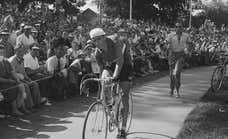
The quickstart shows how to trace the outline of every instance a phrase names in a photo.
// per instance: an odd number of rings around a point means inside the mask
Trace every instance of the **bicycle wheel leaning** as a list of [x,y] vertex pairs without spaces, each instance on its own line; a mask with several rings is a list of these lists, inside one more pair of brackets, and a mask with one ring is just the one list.
[[97,101],[92,104],[89,109],[86,116],[83,127],[82,139],[107,139],[108,124],[108,120],[107,113],[105,107],[101,102]]
[[[126,132],[129,132],[132,120],[133,108],[133,98],[131,93],[129,93],[129,108],[127,122],[126,128]],[[123,116],[124,115],[123,112],[123,106],[122,101],[121,99],[117,107],[117,113],[118,129],[120,130],[122,126]]]
[[221,88],[224,78],[225,74],[225,70],[227,70],[222,66],[218,66],[218,68],[217,66],[213,72],[211,80],[211,88],[213,92],[218,92]]

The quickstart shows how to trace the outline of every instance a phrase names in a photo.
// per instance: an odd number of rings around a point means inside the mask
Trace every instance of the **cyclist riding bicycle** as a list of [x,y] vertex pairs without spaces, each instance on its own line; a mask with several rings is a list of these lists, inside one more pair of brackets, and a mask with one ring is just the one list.
[[[112,105],[113,101],[112,100],[112,96],[111,91],[106,87],[106,84],[111,82],[114,80],[118,80],[120,84],[120,86],[123,92],[122,100],[123,108],[123,116],[122,127],[120,131],[118,131],[117,138],[125,138],[126,136],[126,126],[128,117],[129,105],[129,94],[131,86],[132,74],[132,68],[133,70],[132,63],[129,48],[123,38],[125,37],[118,37],[123,39],[118,39],[114,44],[114,41],[107,37],[106,38],[106,33],[104,32],[102,28],[96,28],[91,30],[89,34],[96,47],[96,51],[95,53],[97,62],[101,70],[101,78],[109,80],[107,81],[109,82],[104,82],[102,86],[102,91],[106,105]],[[123,36],[126,32],[122,31],[120,36]]]

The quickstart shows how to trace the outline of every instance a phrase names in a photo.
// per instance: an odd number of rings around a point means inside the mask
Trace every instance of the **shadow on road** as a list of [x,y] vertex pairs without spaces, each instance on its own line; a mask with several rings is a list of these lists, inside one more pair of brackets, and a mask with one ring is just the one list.
[[46,138],[50,138],[50,136],[45,134],[40,133],[43,132],[58,132],[67,130],[67,127],[63,126],[63,125],[72,123],[72,121],[68,120],[69,118],[76,117],[84,117],[85,115],[85,111],[87,111],[88,107],[93,100],[88,98],[85,98],[80,97],[76,98],[68,99],[67,101],[54,103],[53,106],[49,107],[44,107],[36,112],[30,115],[21,117],[21,118],[12,117],[8,117],[4,119],[0,119],[0,135],[1,139],[21,139],[28,138],[30,137],[39,139],[40,138],[44,139]]

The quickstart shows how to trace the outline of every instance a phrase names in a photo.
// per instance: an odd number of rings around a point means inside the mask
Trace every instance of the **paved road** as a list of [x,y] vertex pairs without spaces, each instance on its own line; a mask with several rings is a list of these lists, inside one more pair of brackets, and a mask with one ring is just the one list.
[[[182,78],[183,84],[181,90],[181,99],[172,98],[168,96],[169,86],[169,77],[166,76],[154,81],[150,81],[138,86],[133,89],[134,109],[132,126],[130,130],[132,132],[153,132],[168,135],[172,137],[175,137],[182,125],[182,123],[187,115],[193,108],[201,96],[208,90],[210,78],[212,73],[213,67],[203,67],[184,71]],[[0,139],[22,139],[39,138],[46,139],[44,138],[57,139],[80,139],[81,137],[82,127],[86,111],[91,101],[86,98],[74,98],[63,102],[59,102],[51,107],[49,108],[43,108],[38,112],[20,119],[11,118],[5,119],[0,119]],[[143,134],[136,134],[128,137],[138,139],[140,137],[149,139],[150,137]],[[156,139],[162,139],[164,138],[156,136]],[[113,137],[108,138],[112,139]]]

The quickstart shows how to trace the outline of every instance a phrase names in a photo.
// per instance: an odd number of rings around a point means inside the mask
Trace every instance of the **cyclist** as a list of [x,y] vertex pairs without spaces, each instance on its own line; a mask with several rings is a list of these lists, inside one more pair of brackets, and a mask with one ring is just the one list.
[[105,103],[108,105],[112,104],[112,96],[111,91],[106,88],[105,89],[105,84],[114,80],[118,80],[120,82],[120,86],[123,92],[122,100],[123,106],[123,115],[122,128],[118,131],[117,138],[125,138],[126,136],[126,128],[128,115],[129,107],[129,94],[131,83],[132,63],[130,58],[130,54],[128,50],[127,45],[124,41],[120,40],[115,42],[106,36],[106,34],[103,30],[102,28],[95,28],[90,31],[90,36],[94,43],[96,47],[96,51],[95,53],[97,62],[101,70],[101,78],[104,78],[108,80],[108,82],[104,82],[102,86],[102,93],[105,93],[101,96],[105,96]]

